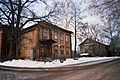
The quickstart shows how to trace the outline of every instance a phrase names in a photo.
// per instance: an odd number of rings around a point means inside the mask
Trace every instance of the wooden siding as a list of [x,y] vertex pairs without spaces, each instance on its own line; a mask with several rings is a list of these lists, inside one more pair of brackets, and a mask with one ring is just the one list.
[[35,29],[32,30],[22,35],[21,47],[20,52],[20,58],[29,59],[30,57],[30,51],[31,49],[35,49],[36,48],[37,40],[37,30]]
[[[70,44],[71,42],[70,43],[71,33],[68,32],[65,32],[65,31],[56,28],[53,28],[53,27],[49,27],[49,25],[47,25],[46,23],[42,24],[42,26],[49,29],[49,31],[52,31],[52,39],[55,40],[57,43],[55,43],[52,45],[52,56],[53,58],[66,58],[66,57],[70,57],[71,56],[71,44]],[[63,40],[62,42],[60,41],[60,33],[62,32],[64,36],[63,37],[65,38]],[[58,40],[57,41],[55,40],[55,35],[54,34],[55,34],[55,31],[57,31],[58,32]],[[61,54],[60,48],[61,46],[64,46],[64,54]],[[68,44],[67,45],[65,40],[66,40],[66,37],[65,37],[67,33],[69,37],[69,41],[68,41]],[[69,53],[68,54],[66,54],[66,47],[69,47]],[[53,47],[58,46],[57,50],[58,50],[58,53],[55,53],[55,48]],[[50,32],[49,32],[50,33]],[[50,35],[50,34],[49,34]],[[49,38],[50,38],[50,37]]]
[[[30,51],[33,47],[35,51],[34,56],[36,60],[40,60],[42,56],[41,49],[39,42],[39,41],[44,40],[43,35],[43,29],[47,29],[49,32],[48,31],[48,35],[47,39],[50,39],[55,40],[56,42],[56,43],[52,44],[51,48],[50,50],[50,45],[48,49],[47,48],[47,47],[46,45],[46,50],[48,50],[50,51],[46,51],[48,52],[47,56],[49,54],[50,59],[51,58],[53,59],[60,58],[64,58],[71,57],[71,32],[61,29],[58,28],[50,27],[51,25],[48,25],[48,23],[38,23],[37,25],[31,26],[31,27],[24,30],[22,37],[21,46],[22,44],[20,52],[20,58],[26,59],[30,59]],[[55,38],[54,39],[55,35],[54,36],[55,32],[56,30],[58,33],[58,40],[56,41]],[[60,40],[60,33],[62,32],[64,36],[63,36],[64,38],[62,42]],[[61,46],[64,46],[64,54],[61,54]],[[68,34],[68,44],[66,44],[66,34]],[[58,53],[55,52],[55,48],[56,50],[55,46],[57,46]],[[68,51],[66,53],[66,49],[67,47]],[[52,50],[52,52],[50,55],[49,52],[50,53]],[[53,24],[52,27],[53,25],[54,26]]]
[[98,42],[91,39],[87,39],[82,43],[80,45],[80,54],[87,53],[89,53],[89,56],[107,56],[108,52],[107,46],[108,48],[108,46]]

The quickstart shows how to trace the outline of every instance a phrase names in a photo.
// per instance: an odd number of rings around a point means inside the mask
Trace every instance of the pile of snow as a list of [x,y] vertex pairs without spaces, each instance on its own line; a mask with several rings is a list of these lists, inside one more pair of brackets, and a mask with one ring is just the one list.
[[77,60],[69,59],[65,59],[67,60],[62,63],[61,64],[60,60],[55,60],[51,62],[46,62],[46,63],[39,61],[24,60],[16,60],[8,61],[1,63],[0,64],[0,65],[5,66],[20,67],[29,67],[33,68],[42,67],[58,67],[72,64],[76,64],[81,63],[94,61],[103,60],[110,60],[118,58],[120,58],[120,57],[82,57]]

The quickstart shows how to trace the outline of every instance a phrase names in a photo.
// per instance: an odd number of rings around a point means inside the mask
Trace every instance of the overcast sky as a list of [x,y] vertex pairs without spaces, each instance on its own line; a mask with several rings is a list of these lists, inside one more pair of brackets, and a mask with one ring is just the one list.
[[[89,24],[102,24],[102,22],[100,21],[100,19],[98,15],[91,15],[92,12],[91,11],[86,11],[84,14],[84,15],[86,15],[87,17],[83,19],[84,22],[88,22]],[[31,7],[33,9],[33,11],[35,11],[37,15],[40,15],[40,16],[46,13],[46,10],[44,9],[45,8],[45,5],[43,3],[39,2],[39,4],[37,3],[32,5]],[[84,9],[87,8],[89,4],[92,4],[90,3],[90,0],[83,0],[83,4],[82,7]],[[49,0],[49,2],[48,2],[49,5],[52,5],[52,0]],[[76,1],[78,3],[80,2],[80,0],[73,0]],[[32,23],[31,24],[28,24],[25,27],[29,26],[29,25],[32,25]],[[61,0],[62,1],[62,0]],[[64,0],[63,1],[64,1]]]

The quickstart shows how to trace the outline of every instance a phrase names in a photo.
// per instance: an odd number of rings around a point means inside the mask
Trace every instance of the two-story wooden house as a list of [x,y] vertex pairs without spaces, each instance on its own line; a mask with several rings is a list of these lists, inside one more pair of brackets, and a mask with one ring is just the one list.
[[21,45],[20,53],[19,57],[24,59],[39,60],[43,60],[47,59],[45,60],[58,59],[64,59],[70,57],[71,57],[71,34],[72,32],[61,28],[57,26],[52,24],[45,21],[43,21],[39,22],[39,23],[29,27],[23,30]]

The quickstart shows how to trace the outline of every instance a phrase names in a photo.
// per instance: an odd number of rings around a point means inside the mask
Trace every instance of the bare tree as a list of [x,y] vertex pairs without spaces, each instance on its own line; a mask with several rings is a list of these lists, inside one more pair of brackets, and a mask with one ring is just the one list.
[[71,8],[73,1],[71,0],[65,0],[61,1],[56,1],[57,4],[56,9],[56,15],[51,18],[50,16],[50,21],[51,21],[56,24],[66,29],[69,29],[70,27],[70,22],[72,17],[70,13],[71,13]]
[[81,9],[82,5],[81,7],[82,3],[82,1],[78,3],[73,1],[74,0],[64,0],[62,1],[58,1],[57,4],[58,2],[57,8],[58,14],[57,15],[53,17],[53,20],[54,22],[57,21],[57,24],[69,30],[72,30],[74,33],[73,37],[74,39],[74,54],[73,55],[75,59],[77,55],[77,41],[78,37],[81,38],[80,34],[82,30],[83,33],[85,29],[86,31],[85,25],[86,27],[85,23],[82,22],[82,18],[84,18],[84,16],[80,15],[85,11]]
[[89,33],[91,36],[89,37],[91,37],[96,41],[100,41],[100,35],[102,31],[99,24],[94,24],[90,25],[89,29]]
[[[32,21],[34,22],[40,20],[44,19],[51,15],[54,11],[54,8],[56,7],[52,7],[52,8],[47,4],[47,0],[0,0],[0,23],[5,24],[9,25],[8,26],[9,33],[8,36],[8,40],[10,44],[9,54],[8,54],[10,58],[16,58],[17,60],[18,56],[21,38],[21,32],[24,26],[28,23]],[[32,5],[36,3],[41,4],[42,4],[47,8],[44,8],[48,10],[46,10],[46,14],[44,14],[41,16],[36,15],[36,14],[32,8]]]
[[73,4],[72,11],[72,16],[71,23],[70,23],[74,30],[74,42],[75,40],[74,44],[75,42],[74,49],[74,58],[78,57],[77,56],[77,47],[76,49],[77,45],[77,35],[80,30],[81,32],[81,26],[82,28],[84,24],[82,23],[82,19],[81,12],[82,14],[80,7],[76,6],[74,2]]
[[109,39],[113,37],[114,35],[112,34],[114,34],[118,35],[120,31],[120,24],[119,26],[120,22],[120,0],[102,0],[96,1],[98,0],[92,0],[92,6],[91,4],[93,10],[94,9],[95,10],[96,8],[97,15],[98,13],[101,17],[101,18],[105,25],[104,28],[105,26],[104,31],[107,32],[108,32],[109,36],[106,35],[106,37],[110,38]]
[[106,38],[110,41],[110,48],[113,54],[113,49],[115,45],[115,39],[114,41],[115,38],[114,37],[119,35],[120,33],[120,0],[102,0],[96,1],[98,0],[92,0],[92,6],[91,4],[92,9],[94,9],[97,13],[98,14],[102,17],[101,18],[105,25],[104,24],[104,28],[103,31],[102,36]]
[[81,37],[80,33],[85,32],[86,31],[86,27],[87,27],[86,23],[85,23],[82,21],[85,16],[82,15],[82,13],[86,10],[83,10],[81,4],[82,6],[82,1],[79,3],[73,2],[71,8],[71,13],[70,13],[72,17],[71,18],[70,24],[74,31],[74,58],[78,57],[77,56],[77,39]]

